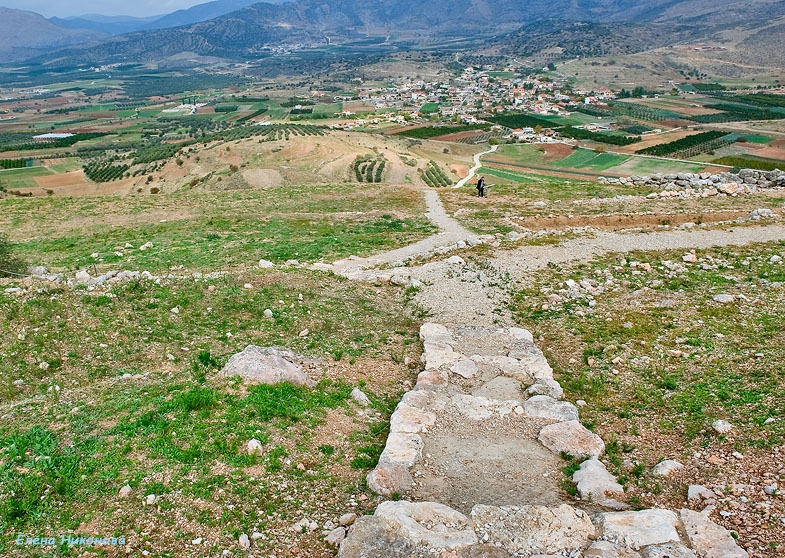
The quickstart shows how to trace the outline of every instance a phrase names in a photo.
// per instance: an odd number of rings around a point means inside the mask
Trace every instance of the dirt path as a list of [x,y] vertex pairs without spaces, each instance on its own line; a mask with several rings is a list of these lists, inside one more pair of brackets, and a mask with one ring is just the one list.
[[452,187],[455,189],[457,189],[463,186],[474,177],[476,171],[482,167],[480,156],[495,152],[498,148],[498,145],[492,145],[489,151],[482,152],[474,155],[474,165],[469,171],[466,177],[460,180],[457,184]]
[[423,189],[427,210],[426,215],[432,223],[439,227],[440,232],[416,243],[394,250],[385,252],[366,258],[350,258],[338,261],[331,265],[333,271],[344,276],[351,276],[358,279],[364,278],[364,271],[370,268],[388,265],[396,266],[402,265],[408,260],[429,255],[439,250],[459,246],[459,242],[465,246],[474,244],[478,242],[476,235],[467,230],[458,223],[447,214],[437,192],[431,189]]

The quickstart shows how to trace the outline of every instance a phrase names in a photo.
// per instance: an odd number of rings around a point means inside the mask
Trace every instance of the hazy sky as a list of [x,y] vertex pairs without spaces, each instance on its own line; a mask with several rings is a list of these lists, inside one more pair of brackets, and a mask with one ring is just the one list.
[[136,0],[132,1],[124,0],[0,0],[0,6],[36,12],[47,17],[57,16],[62,17],[75,16],[89,14],[143,16],[164,14],[210,1],[208,0]]

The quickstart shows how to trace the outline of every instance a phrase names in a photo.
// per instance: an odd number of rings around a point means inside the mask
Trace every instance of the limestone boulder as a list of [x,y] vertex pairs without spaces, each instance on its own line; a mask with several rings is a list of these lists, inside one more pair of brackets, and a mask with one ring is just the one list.
[[431,502],[386,501],[379,505],[375,511],[374,516],[385,520],[396,527],[402,534],[404,538],[410,541],[415,545],[427,547],[432,550],[451,550],[463,548],[478,543],[478,539],[467,517],[463,514],[445,505]]
[[613,475],[608,472],[604,464],[596,458],[592,458],[583,462],[578,470],[573,475],[573,480],[580,496],[583,500],[590,500],[606,507],[618,508],[620,503],[614,498],[623,496],[624,490]]
[[307,359],[287,349],[249,345],[243,351],[232,356],[219,374],[225,377],[240,377],[248,383],[275,384],[285,382],[298,386],[313,387],[317,383],[306,374],[301,365]]
[[561,422],[542,427],[537,439],[547,448],[557,455],[565,452],[576,457],[599,457],[605,450],[605,445],[601,438],[587,429],[576,420]]

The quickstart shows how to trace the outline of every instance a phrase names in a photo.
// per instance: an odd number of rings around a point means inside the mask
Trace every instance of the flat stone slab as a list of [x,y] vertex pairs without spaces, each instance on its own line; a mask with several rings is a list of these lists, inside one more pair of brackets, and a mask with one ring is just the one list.
[[479,388],[473,391],[471,395],[498,400],[515,400],[519,402],[523,400],[523,394],[521,388],[521,383],[516,379],[500,376],[484,384]]
[[605,539],[636,550],[646,546],[680,541],[677,529],[680,521],[674,512],[662,509],[650,509],[638,511],[612,512],[599,514],[594,521],[598,527],[598,534]]
[[472,509],[471,516],[480,540],[500,546],[511,552],[525,555],[538,554],[554,554],[579,550],[586,547],[595,535],[595,528],[588,514],[565,504],[555,507],[533,506],[500,506],[477,505]]
[[748,553],[739,547],[734,539],[728,531],[708,518],[708,512],[697,512],[687,509],[681,509],[680,515],[691,546],[699,556],[710,558],[748,558]]
[[564,401],[559,401],[546,395],[535,395],[524,402],[523,406],[528,416],[538,418],[542,418],[554,420],[562,422],[571,421],[578,421],[579,417],[577,408],[571,403]]
[[515,437],[517,420],[508,430],[496,433],[489,423],[484,423],[481,444],[477,439],[464,436],[458,428],[449,432],[440,432],[438,436],[423,434],[424,445],[423,458],[412,470],[416,484],[410,493],[413,500],[437,500],[467,514],[475,504],[515,505],[524,502],[549,506],[556,506],[562,503],[560,486],[562,461],[535,440]]

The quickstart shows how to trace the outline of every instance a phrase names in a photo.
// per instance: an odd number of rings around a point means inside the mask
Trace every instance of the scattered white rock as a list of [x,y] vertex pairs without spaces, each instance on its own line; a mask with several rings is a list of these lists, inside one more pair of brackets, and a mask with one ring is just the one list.
[[524,402],[523,406],[528,416],[538,418],[545,418],[563,422],[568,421],[577,421],[579,417],[577,409],[573,404],[565,401],[559,401],[546,395],[535,395]]
[[734,302],[735,298],[733,295],[723,293],[719,294],[713,296],[713,300],[718,303],[725,304]]
[[239,536],[238,542],[239,546],[243,549],[246,550],[250,549],[251,543],[247,534],[243,533]]
[[371,401],[363,391],[356,387],[351,391],[351,396],[355,402],[362,406],[367,407],[371,405]]
[[157,498],[155,494],[150,494],[146,496],[145,504],[151,506],[155,504],[157,500]]
[[614,501],[609,501],[618,496],[623,496],[624,490],[613,475],[607,471],[605,465],[596,458],[592,458],[581,463],[580,469],[573,474],[573,479],[581,499],[586,500],[590,500],[605,506],[616,508],[621,503]]
[[711,424],[712,428],[716,433],[721,434],[725,434],[730,433],[733,427],[732,424],[725,420],[716,420]]
[[246,447],[246,454],[254,456],[261,456],[264,451],[262,443],[258,439],[253,438],[247,442]]
[[274,267],[274,263],[270,261],[264,259],[260,259],[258,264],[260,268],[265,269],[273,268]]
[[641,552],[643,558],[696,558],[695,553],[690,549],[679,543],[667,543],[662,545],[655,545],[647,547]]
[[563,503],[559,507],[531,506],[508,506],[500,507],[484,505],[476,505],[472,508],[471,515],[481,540],[493,545],[500,546],[509,552],[524,556],[541,553],[567,555],[586,546],[596,533],[588,514]]
[[121,498],[125,498],[129,496],[132,492],[132,489],[130,485],[125,485],[119,490],[118,495]]
[[356,520],[357,518],[357,513],[347,513],[339,517],[339,524],[342,526],[347,527],[352,525]]
[[662,461],[655,466],[652,471],[654,475],[659,476],[669,476],[674,473],[680,472],[684,470],[684,465],[676,460],[667,459]]
[[266,309],[263,312],[264,317],[268,319],[272,319],[273,317],[273,312],[270,308]]
[[692,504],[699,504],[704,501],[716,501],[717,495],[713,491],[702,485],[689,485],[688,490],[688,502]]
[[192,545],[201,545],[203,541],[203,538],[201,537],[197,537],[191,541]]

